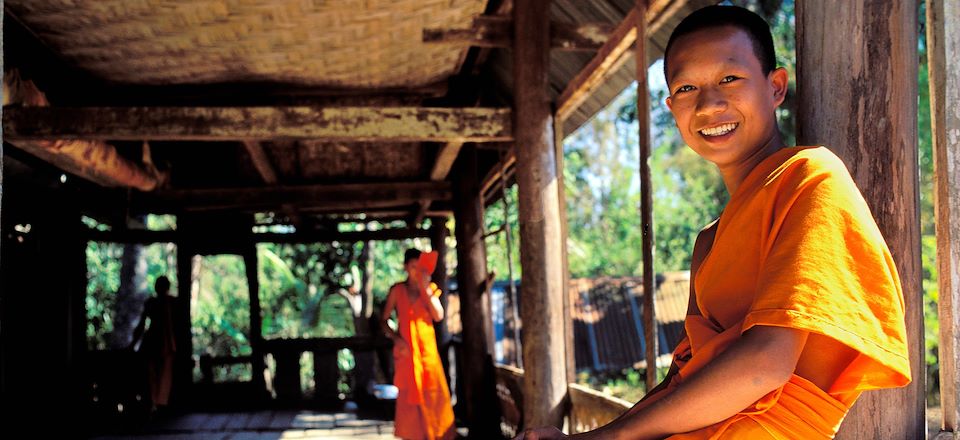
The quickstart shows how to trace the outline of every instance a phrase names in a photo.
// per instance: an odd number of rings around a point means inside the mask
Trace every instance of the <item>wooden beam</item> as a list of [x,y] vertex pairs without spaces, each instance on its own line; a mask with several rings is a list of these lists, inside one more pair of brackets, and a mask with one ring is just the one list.
[[[626,61],[637,38],[637,29],[636,24],[640,16],[634,7],[609,36],[606,42],[598,51],[596,55],[568,84],[558,98],[556,115],[564,121],[594,92],[603,85],[607,78],[618,70]],[[677,3],[666,0],[651,0],[643,16],[648,25],[647,36],[654,27],[652,22],[656,20],[662,21],[663,12]],[[638,63],[646,69],[646,62]]]
[[[441,181],[445,180],[463,145],[463,142],[450,142],[443,145],[438,152],[436,160],[431,170],[430,177],[430,181]],[[418,202],[413,222],[414,225],[419,225],[426,216],[427,211],[432,201],[427,199],[423,199]]]
[[300,232],[292,234],[270,233],[261,233],[253,235],[255,242],[286,243],[339,242],[357,242],[380,241],[402,240],[416,238],[430,238],[430,230],[419,228],[404,228],[402,229],[389,229],[365,231],[354,231],[342,232],[330,231]]
[[915,0],[847,0],[839,8],[837,2],[824,0],[805,0],[796,2],[797,42],[798,139],[801,145],[827,145],[842,158],[867,202],[889,247],[901,278],[910,361],[914,380],[906,387],[864,392],[842,423],[836,439],[921,439],[925,437],[924,356],[923,305],[921,281],[918,181],[917,114],[917,9]]
[[[474,18],[471,28],[435,29],[423,29],[423,43],[462,45],[467,45],[486,48],[512,48],[513,30],[512,18],[505,16],[482,16]],[[596,51],[606,42],[613,29],[612,25],[605,23],[593,23],[577,24],[558,22],[550,22],[551,40],[550,45],[552,49],[571,51]]]
[[524,328],[522,337],[525,378],[523,387],[525,398],[523,411],[525,426],[532,427],[552,425],[558,427],[562,425],[567,386],[563,300],[564,295],[561,238],[562,228],[559,211],[558,184],[553,128],[553,115],[548,94],[550,0],[517,1],[513,8],[514,24],[513,71],[515,123],[522,279],[522,298],[521,317]]
[[250,157],[251,161],[265,183],[270,186],[277,185],[279,181],[275,170],[261,143],[255,140],[246,140],[241,141]]
[[440,181],[445,180],[451,169],[463,145],[463,142],[451,142],[442,146],[437,155],[437,157],[430,174],[430,181]]
[[[12,143],[18,148],[57,167],[61,170],[106,187],[129,187],[144,191],[151,191],[165,182],[166,176],[153,167],[150,161],[149,146],[144,142],[143,157],[145,163],[138,163],[119,154],[114,146],[101,141],[73,140],[54,139],[52,140],[19,140]],[[19,71],[15,69],[4,74],[4,85],[6,104],[12,107],[21,105],[45,107],[50,105],[45,96],[30,79],[22,78]]]
[[938,304],[940,333],[939,338],[941,408],[943,413],[941,430],[951,432],[954,439],[960,434],[960,345],[960,112],[955,111],[960,102],[960,18],[960,2],[949,0],[927,0],[927,41],[934,164],[935,200],[939,299]]
[[21,140],[94,139],[108,140],[189,140],[214,141],[236,140],[301,139],[352,142],[374,142],[379,141],[402,142],[484,142],[512,140],[511,109],[499,108],[359,107],[112,107],[96,108],[23,107],[5,109],[3,116],[3,130],[7,140],[14,142]]
[[[293,233],[251,233],[242,237],[237,237],[238,240],[248,240],[254,243],[327,243],[336,241],[343,242],[355,242],[401,240],[411,238],[425,238],[430,237],[430,230],[418,228],[409,228],[360,231],[300,231]],[[111,231],[85,230],[83,237],[87,241],[114,243],[133,243],[142,244],[165,243],[178,243],[189,236],[178,231],[125,230],[121,231]]]
[[132,202],[146,207],[173,208],[192,210],[237,209],[260,209],[275,208],[288,203],[299,208],[310,206],[333,210],[356,209],[371,209],[409,205],[424,199],[433,200],[450,200],[452,196],[449,183],[441,182],[398,182],[396,183],[316,185],[178,190],[170,190],[139,194]]
[[481,188],[481,193],[484,197],[484,203],[489,203],[496,198],[492,195],[498,190],[500,183],[498,182],[502,179],[509,180],[515,172],[516,158],[515,150],[507,151],[506,156],[501,159],[502,164],[495,165],[487,174],[482,181]]
[[[250,157],[251,161],[265,183],[269,186],[275,186],[279,184],[279,179],[274,168],[261,143],[261,142],[253,140],[243,140],[243,144]],[[294,206],[290,204],[282,204],[281,209],[288,218],[292,224],[298,227],[302,224],[302,219]]]
[[[639,168],[641,193],[640,210],[642,235],[643,287],[644,298],[643,315],[646,366],[645,377],[646,390],[652,390],[658,383],[657,360],[659,356],[655,300],[655,273],[653,253],[654,245],[652,181],[649,161],[651,156],[650,133],[649,100],[645,44],[635,44],[636,78],[638,83],[636,116],[638,123]],[[638,17],[645,17],[648,0],[635,0],[634,14]],[[636,35],[646,35],[646,20],[635,20]]]

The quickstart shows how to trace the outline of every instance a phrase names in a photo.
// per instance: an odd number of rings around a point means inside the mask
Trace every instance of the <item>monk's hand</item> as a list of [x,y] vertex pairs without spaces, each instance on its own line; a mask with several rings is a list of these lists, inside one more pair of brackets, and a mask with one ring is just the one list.
[[542,440],[565,439],[570,437],[561,432],[560,430],[552,426],[544,427],[532,429],[528,429],[516,436],[513,440]]

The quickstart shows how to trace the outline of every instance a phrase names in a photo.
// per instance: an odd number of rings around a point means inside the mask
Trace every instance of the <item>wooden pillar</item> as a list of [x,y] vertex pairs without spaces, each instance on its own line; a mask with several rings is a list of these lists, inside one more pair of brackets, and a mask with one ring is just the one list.
[[487,288],[487,271],[483,232],[483,215],[475,147],[468,145],[462,151],[459,161],[460,169],[457,173],[455,211],[458,266],[457,271],[463,338],[462,354],[464,358],[463,364],[470,367],[461,370],[463,381],[467,420],[470,436],[474,438],[493,438],[499,434],[499,418],[491,350],[493,345],[489,295]]
[[[563,121],[554,114],[554,123],[555,146],[556,156],[556,170],[558,181],[558,191],[559,209],[561,221],[561,252],[563,272],[563,279],[562,283],[565,360],[566,372],[566,379],[567,383],[576,383],[576,371],[574,333],[574,324],[572,316],[573,300],[571,287],[567,244],[569,237],[569,231],[565,194],[563,140]],[[518,367],[523,368],[521,363]]]
[[448,309],[446,252],[447,253],[446,239],[449,233],[446,224],[446,218],[432,218],[430,232],[431,248],[438,253],[437,265],[432,277],[432,281],[441,289],[442,293],[440,297],[440,301],[444,311],[444,319],[435,323],[435,330],[438,348],[449,383],[449,379],[448,350],[450,339],[446,316]]
[[[338,382],[340,373],[338,361],[338,350],[328,348],[324,350],[313,351],[314,385],[314,399],[320,407],[331,408],[337,408],[341,403],[339,396]],[[359,385],[365,387],[366,384]]]
[[189,396],[193,381],[192,334],[191,308],[192,296],[194,248],[185,240],[177,243],[177,265],[178,297],[176,302],[175,333],[175,338],[177,342],[177,350],[174,362],[174,374],[171,395],[172,401],[180,403],[188,401]]
[[[275,363],[275,373],[273,379],[273,387],[275,391],[277,400],[283,402],[290,402],[302,400],[301,375],[301,363],[300,363],[302,352],[287,346],[284,346],[271,352]],[[317,358],[313,359],[316,363]]]
[[934,158],[935,202],[938,270],[939,276],[939,314],[940,334],[939,345],[941,406],[943,413],[942,430],[956,434],[960,431],[960,355],[960,110],[960,45],[960,2],[953,0],[927,0],[927,43]]
[[655,293],[655,270],[653,257],[654,243],[652,188],[651,172],[649,163],[651,150],[650,137],[649,98],[647,72],[646,39],[646,20],[647,0],[637,0],[635,4],[636,16],[637,41],[635,47],[637,90],[637,108],[640,185],[641,196],[640,205],[642,236],[643,285],[644,301],[642,318],[644,331],[646,368],[645,377],[646,390],[652,390],[657,384],[658,328],[656,324]]
[[252,356],[252,382],[258,393],[262,392],[261,396],[265,396],[267,391],[264,373],[266,369],[263,348],[262,323],[262,314],[259,293],[258,266],[258,258],[256,245],[252,244],[243,254],[246,275],[248,284],[250,316],[250,337]]
[[798,138],[801,145],[826,145],[843,159],[871,209],[893,256],[902,281],[913,382],[904,388],[865,392],[840,427],[837,439],[917,439],[925,437],[924,402],[924,357],[919,222],[917,122],[917,2],[913,0],[870,1],[854,0],[839,2],[820,0],[803,0],[796,3],[799,113]]
[[564,313],[564,274],[561,245],[562,231],[559,208],[554,128],[548,88],[548,72],[550,49],[549,14],[550,0],[529,0],[515,3],[513,8],[514,26],[513,66],[514,70],[514,132],[516,141],[522,281],[521,319],[524,327],[522,340],[524,367],[524,426],[561,426],[567,386]]

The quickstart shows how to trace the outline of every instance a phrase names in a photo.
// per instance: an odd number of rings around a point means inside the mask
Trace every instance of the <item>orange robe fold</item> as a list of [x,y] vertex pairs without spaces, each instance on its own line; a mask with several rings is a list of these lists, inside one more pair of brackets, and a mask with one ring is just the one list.
[[[834,381],[826,391],[795,373],[788,382],[729,419],[697,431],[671,436],[672,440],[711,439],[830,439],[835,435],[845,415],[860,393],[866,390],[903,386],[911,381],[902,291],[894,262],[867,205],[841,160],[824,147],[795,147],[780,150],[761,162],[746,178],[721,215],[712,247],[694,275],[694,295],[701,315],[690,314],[685,321],[686,337],[675,350],[674,360],[680,368],[666,389],[641,403],[643,408],[662,398],[736,342],[745,331],[756,325],[790,327],[825,336],[829,342],[837,341],[857,352],[850,363],[825,371],[829,366],[813,364],[798,366],[798,371],[817,371]],[[810,339],[804,349],[829,351],[824,338]]]
[[[411,440],[453,439],[455,434],[454,419],[449,390],[438,351],[432,317],[421,299],[411,303],[403,283],[392,286],[397,302],[398,327],[402,338],[409,344],[410,356],[400,356],[394,348],[395,368],[394,383],[398,388],[398,397],[396,401],[395,426],[395,437]],[[441,293],[435,284],[430,283],[431,295],[437,296]]]

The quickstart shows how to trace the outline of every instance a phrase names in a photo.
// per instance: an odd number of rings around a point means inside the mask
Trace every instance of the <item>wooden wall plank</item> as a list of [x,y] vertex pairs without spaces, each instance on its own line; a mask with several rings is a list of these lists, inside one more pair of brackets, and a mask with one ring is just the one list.
[[917,141],[917,2],[913,0],[893,0],[881,2],[862,0],[839,2],[820,0],[803,0],[796,3],[799,105],[798,138],[802,145],[827,145],[843,159],[871,209],[892,253],[902,281],[913,381],[907,387],[865,392],[846,418],[836,439],[921,438],[925,437],[924,356],[920,250]]

